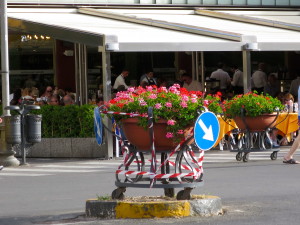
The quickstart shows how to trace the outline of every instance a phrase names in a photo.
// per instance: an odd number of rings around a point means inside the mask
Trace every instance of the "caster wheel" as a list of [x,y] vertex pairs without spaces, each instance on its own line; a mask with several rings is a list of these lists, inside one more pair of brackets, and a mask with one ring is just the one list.
[[271,160],[276,160],[277,158],[277,152],[273,152],[270,156]]
[[242,152],[238,152],[240,153],[237,153],[236,158],[237,161],[241,161],[243,157],[242,156]]
[[174,197],[175,193],[175,192],[174,188],[164,188],[164,193],[166,197],[170,197],[170,198]]
[[244,153],[243,158],[243,162],[248,162],[249,157],[249,153]]
[[124,193],[126,189],[117,188],[119,189],[115,189],[112,193],[111,195],[112,199],[123,200],[125,199],[125,197]]
[[193,189],[188,190],[190,189],[186,190],[187,189],[183,190],[182,190],[177,193],[176,199],[179,200],[190,200],[191,198],[191,190]]

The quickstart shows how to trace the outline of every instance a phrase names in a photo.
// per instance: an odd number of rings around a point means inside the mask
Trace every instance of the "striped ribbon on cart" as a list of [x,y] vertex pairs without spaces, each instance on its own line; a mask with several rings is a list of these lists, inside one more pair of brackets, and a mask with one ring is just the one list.
[[[173,150],[165,160],[161,163],[159,167],[156,166],[157,161],[156,158],[156,153],[154,143],[154,132],[152,132],[153,136],[151,137],[152,141],[151,148],[151,172],[141,171],[137,171],[119,170],[121,169],[116,170],[116,174],[123,175],[139,175],[150,176],[151,182],[150,187],[152,187],[156,179],[163,179],[174,178],[189,177],[193,176],[194,180],[200,177],[201,173],[203,173],[203,167],[202,165],[204,157],[204,151],[200,149],[200,154],[197,161],[192,161],[200,168],[191,168],[185,165],[181,165],[181,168],[186,170],[193,171],[189,173],[183,173],[161,174],[157,174],[157,172],[161,167],[167,163],[170,163],[170,165],[175,166],[175,162],[170,161],[170,159],[183,145],[185,141],[189,139],[192,134],[182,140]],[[108,111],[104,110],[100,112],[104,114],[121,115],[126,115],[132,117],[148,117],[148,115],[146,114],[132,113],[120,112]],[[153,129],[153,119],[152,123],[147,125],[149,129]],[[195,155],[193,151],[188,151],[194,159]],[[124,162],[125,164],[128,158],[128,153],[124,158]],[[120,139],[122,146],[123,144],[122,138]],[[125,166],[129,166],[128,164]]]

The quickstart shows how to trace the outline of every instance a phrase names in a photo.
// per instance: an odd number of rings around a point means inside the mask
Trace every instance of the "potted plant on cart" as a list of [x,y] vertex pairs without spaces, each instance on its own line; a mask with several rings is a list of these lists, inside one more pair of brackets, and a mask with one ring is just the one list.
[[[249,153],[250,151],[263,150],[272,150],[273,136],[270,128],[273,128],[276,124],[276,120],[280,112],[284,107],[279,100],[268,95],[258,94],[255,92],[250,92],[243,95],[236,95],[233,99],[223,102],[224,106],[224,112],[225,118],[233,119],[240,130],[239,136],[239,140],[237,145],[238,149],[238,152],[236,156],[237,162],[243,159],[244,163],[248,161]],[[273,161],[277,158],[277,151],[273,151],[270,156]],[[258,135],[251,136],[254,132]]]
[[223,102],[224,106],[224,114],[226,118],[234,119],[237,125],[241,130],[248,129],[251,131],[254,130],[265,130],[266,128],[274,126],[277,114],[274,112],[283,110],[284,106],[278,99],[268,95],[258,94],[255,92],[250,92],[245,94],[236,96],[230,100],[226,100]]
[[[221,108],[219,104],[222,99],[217,95],[204,97],[204,93],[200,92],[190,92],[176,84],[169,88],[163,87],[149,86],[145,88],[140,87],[134,88],[130,88],[126,91],[118,92],[115,98],[109,101],[106,106],[108,110],[107,115],[114,118],[116,122],[120,125],[127,139],[133,145],[125,148],[124,162],[119,168],[124,167],[126,171],[131,171],[129,175],[116,174],[116,180],[117,189],[113,191],[112,198],[119,199],[123,197],[124,187],[126,182],[131,182],[138,186],[139,181],[149,181],[155,186],[164,188],[165,195],[169,197],[174,197],[174,187],[171,182],[178,181],[184,183],[185,187],[194,187],[202,184],[202,167],[198,161],[203,159],[201,150],[198,158],[185,147],[193,142],[193,131],[194,123],[205,105],[208,109],[221,112]],[[145,151],[151,151],[150,168],[150,172],[159,175],[155,178],[146,177],[143,175],[139,175],[130,174],[133,170],[144,174],[146,161],[143,155]],[[176,198],[181,200],[190,198],[190,193],[192,189],[186,188],[178,192]],[[154,132],[149,132],[148,117],[148,108],[153,107],[153,128]],[[174,165],[167,157],[176,153],[176,162]],[[156,167],[157,161],[155,152],[161,155],[160,166]],[[152,136],[154,133],[154,144],[155,148],[153,148]],[[170,176],[174,177],[170,180],[164,176]],[[199,171],[195,173],[191,173],[191,171]],[[130,164],[134,161],[135,165]],[[188,166],[184,163],[189,162]],[[129,169],[130,166],[135,169]],[[163,186],[167,184],[168,188]],[[179,177],[184,174],[184,177]]]
[[138,147],[138,149],[145,150],[150,149],[150,144],[147,120],[147,113],[148,107],[153,107],[154,121],[155,146],[157,150],[166,150],[172,148],[182,140],[187,132],[192,130],[193,124],[198,116],[199,112],[203,110],[203,106],[210,108],[216,112],[222,112],[221,108],[219,104],[220,100],[220,95],[209,96],[205,100],[203,92],[188,91],[184,88],[181,88],[177,83],[169,88],[164,87],[148,86],[145,88],[140,87],[134,88],[130,88],[126,91],[118,92],[115,98],[109,101],[107,107],[109,111],[130,113],[135,114],[135,113],[141,115],[137,117],[133,117],[130,115],[113,115],[114,118],[120,125],[123,129],[126,137],[132,144]]

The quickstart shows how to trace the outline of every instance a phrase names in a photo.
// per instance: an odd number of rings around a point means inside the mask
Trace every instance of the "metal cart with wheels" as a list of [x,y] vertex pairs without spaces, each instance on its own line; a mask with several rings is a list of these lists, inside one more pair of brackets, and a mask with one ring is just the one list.
[[[203,186],[203,170],[202,163],[204,155],[204,151],[194,147],[194,138],[192,129],[180,143],[172,149],[165,149],[156,151],[154,143],[155,133],[154,135],[153,110],[150,106],[148,112],[148,127],[151,146],[149,150],[141,150],[119,135],[117,136],[113,133],[112,134],[117,137],[121,145],[121,148],[123,156],[123,162],[119,166],[115,173],[116,178],[115,183],[117,187],[112,193],[112,199],[124,199],[124,194],[127,187],[144,188],[163,188],[165,196],[173,197],[175,193],[175,188],[181,188],[182,190],[177,193],[176,198],[179,200],[190,199],[192,190],[197,187]],[[97,108],[101,114],[119,114],[128,115],[128,113],[117,113],[108,111],[104,106]],[[141,116],[138,114],[134,114],[130,113],[130,116]],[[102,126],[111,132],[105,125]]]
[[[232,151],[233,152],[237,152],[236,156],[236,160],[239,161],[248,162],[249,158],[249,153],[254,152],[271,151],[270,158],[272,160],[276,160],[278,151],[280,151],[279,145],[277,146],[273,146],[273,142],[270,135],[277,125],[285,120],[285,119],[276,124],[279,113],[277,109],[276,115],[272,121],[263,129],[254,130],[249,128],[249,123],[248,125],[245,119],[245,116],[242,116],[242,120],[245,126],[245,129],[241,129],[236,133],[237,137],[237,142]],[[241,114],[244,115],[244,113]]]

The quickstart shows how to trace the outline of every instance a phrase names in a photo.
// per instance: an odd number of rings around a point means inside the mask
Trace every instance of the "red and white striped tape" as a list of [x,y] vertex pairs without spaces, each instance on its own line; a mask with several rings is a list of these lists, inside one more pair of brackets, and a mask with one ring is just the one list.
[[147,117],[147,114],[130,113],[122,112],[106,111],[100,111],[100,113],[107,114],[122,115],[127,115],[132,117],[136,117],[138,116],[143,117]]
[[[192,171],[192,170],[189,166],[182,164],[181,167],[181,169]],[[168,161],[169,165],[175,167],[175,162],[171,161]],[[197,172],[200,172],[202,167],[203,166],[198,165],[198,162],[197,165],[201,168],[195,168]],[[142,163],[142,161],[132,161],[135,163]],[[158,162],[158,160],[155,161]],[[152,160],[147,160],[150,161]]]
[[164,179],[173,178],[186,177],[191,176],[195,176],[198,174],[192,173],[182,173],[164,174],[155,174],[150,172],[142,171],[130,171],[122,170],[118,170],[117,169],[116,174],[123,175],[137,175],[150,176],[151,179]]

